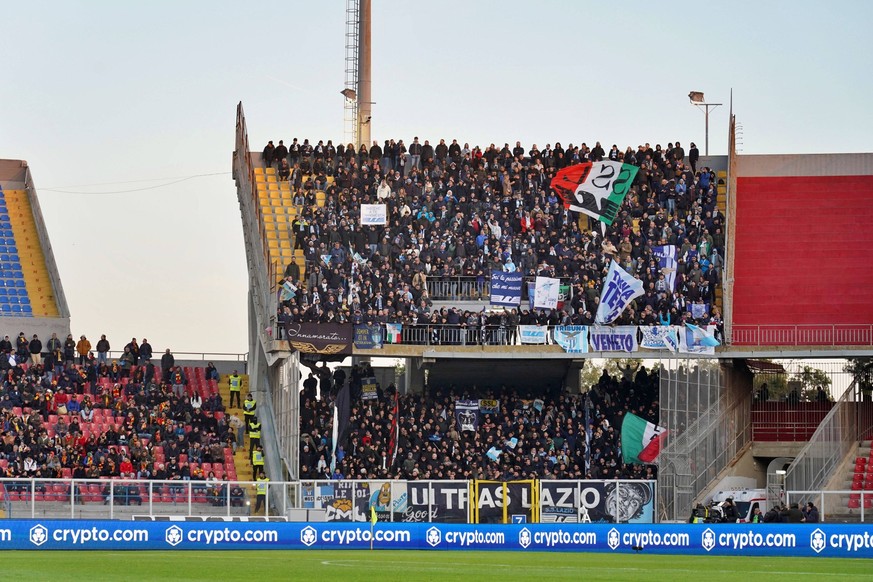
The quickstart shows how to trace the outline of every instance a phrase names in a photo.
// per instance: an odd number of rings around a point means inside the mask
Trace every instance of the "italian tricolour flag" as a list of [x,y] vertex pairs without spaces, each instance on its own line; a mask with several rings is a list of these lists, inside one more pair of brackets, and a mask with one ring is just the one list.
[[397,344],[401,343],[401,336],[402,324],[385,323],[385,328],[386,334],[385,338],[385,342],[391,344]]
[[623,420],[621,432],[623,463],[655,464],[664,440],[667,434],[667,430],[629,412]]

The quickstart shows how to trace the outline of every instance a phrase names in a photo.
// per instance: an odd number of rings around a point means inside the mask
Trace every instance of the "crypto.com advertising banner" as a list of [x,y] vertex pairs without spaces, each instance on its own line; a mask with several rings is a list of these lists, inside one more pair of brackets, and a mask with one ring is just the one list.
[[562,524],[478,525],[414,523],[377,523],[372,529],[370,524],[260,522],[144,522],[52,520],[5,520],[0,525],[0,549],[23,550],[84,550],[287,549],[369,549],[372,541],[374,549],[495,550],[526,551],[591,551],[613,553],[645,552],[684,555],[733,555],[873,558],[873,526],[830,524],[719,524],[703,525],[679,524],[660,525]]

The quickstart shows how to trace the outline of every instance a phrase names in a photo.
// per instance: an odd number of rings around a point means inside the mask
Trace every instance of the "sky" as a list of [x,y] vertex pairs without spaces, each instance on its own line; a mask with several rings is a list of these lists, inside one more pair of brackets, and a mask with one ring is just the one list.
[[[31,1],[6,3],[0,47],[0,158],[29,161],[71,314],[72,332],[94,338],[105,332],[116,349],[134,337],[147,337],[157,350],[241,353],[247,351],[247,274],[238,199],[230,173],[236,104],[243,101],[252,148],[259,150],[270,140],[299,138],[343,140],[345,0],[256,4],[223,1]],[[797,1],[706,3],[697,2],[479,1],[373,1],[373,139],[452,139],[482,145],[602,142],[604,146],[694,141],[704,150],[704,115],[687,101],[689,91],[704,91],[707,101],[724,103],[710,114],[710,154],[725,154],[731,90],[743,153],[871,152],[873,63],[867,31],[873,19],[873,3],[867,1],[820,3]]]

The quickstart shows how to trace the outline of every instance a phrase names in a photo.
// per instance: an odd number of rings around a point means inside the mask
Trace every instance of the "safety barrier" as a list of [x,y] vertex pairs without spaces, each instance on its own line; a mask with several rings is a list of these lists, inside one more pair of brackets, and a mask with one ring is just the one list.
[[335,524],[313,523],[181,522],[55,521],[9,520],[0,531],[0,549],[35,550],[211,550],[279,549],[309,550],[361,549],[400,550],[585,551],[611,553],[647,552],[656,554],[833,557],[873,558],[873,527],[860,525],[816,524],[777,525],[759,524],[691,525],[687,524],[653,525],[530,524],[489,526],[457,524]]

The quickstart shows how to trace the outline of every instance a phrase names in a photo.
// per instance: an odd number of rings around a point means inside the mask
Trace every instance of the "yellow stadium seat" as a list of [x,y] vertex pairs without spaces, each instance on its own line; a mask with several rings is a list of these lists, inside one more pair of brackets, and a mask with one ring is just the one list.
[[254,170],[255,174],[258,175],[263,175],[264,173],[264,168],[260,167],[255,167]]
[[268,175],[275,175],[276,173],[276,169],[272,167],[269,167],[268,169],[267,167],[265,173]]

